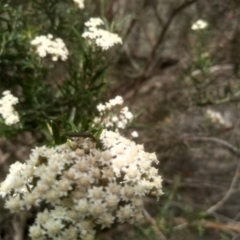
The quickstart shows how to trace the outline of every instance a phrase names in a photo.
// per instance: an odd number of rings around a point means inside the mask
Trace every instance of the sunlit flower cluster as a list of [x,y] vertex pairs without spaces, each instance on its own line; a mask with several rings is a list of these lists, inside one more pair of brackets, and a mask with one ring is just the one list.
[[84,0],[73,0],[78,6],[80,9],[84,9],[85,5],[84,4]]
[[96,147],[97,142],[89,138],[75,138],[62,145],[54,147],[36,147],[32,152],[28,161],[23,164],[19,162],[11,165],[9,174],[5,180],[1,185],[0,190],[1,196],[6,198],[6,207],[12,212],[17,212],[39,206],[41,210],[37,215],[34,224],[30,227],[29,236],[33,239],[82,239],[86,240],[94,239],[96,227],[105,228],[109,227],[114,223],[119,223],[128,222],[134,224],[140,223],[143,218],[142,212],[143,202],[143,197],[149,194],[156,196],[158,199],[162,194],[162,179],[157,169],[151,165],[158,162],[155,154],[145,152],[142,145],[138,145],[130,140],[123,137],[118,133],[104,130],[99,140],[103,146],[101,149]]
[[31,44],[35,46],[36,46],[36,51],[39,56],[43,58],[47,56],[49,54],[51,57],[53,61],[58,61],[56,60],[60,59],[63,61],[67,60],[69,54],[68,50],[65,45],[65,44],[62,39],[59,38],[53,39],[53,37],[50,33],[46,36],[42,35],[37,37],[31,41]]
[[6,125],[11,125],[15,124],[19,122],[19,117],[17,113],[14,109],[13,105],[17,104],[18,102],[18,98],[14,97],[10,92],[11,91],[7,90],[2,93],[3,96],[0,100],[0,114],[2,117]]
[[[98,126],[102,126],[107,129],[113,130],[118,132],[119,130],[124,129],[126,128],[128,124],[132,121],[133,117],[133,115],[129,110],[127,106],[123,107],[123,103],[124,101],[122,97],[118,96],[113,99],[111,99],[107,102],[104,104],[101,103],[97,105],[98,113],[99,111],[99,117],[94,118],[94,124]],[[138,136],[137,132],[133,132],[132,136],[134,137]]]
[[201,19],[198,20],[194,23],[192,24],[191,29],[194,30],[199,30],[204,29],[208,27],[208,23],[205,21]]
[[99,26],[104,24],[102,20],[99,18],[90,18],[90,20],[85,23],[86,28],[87,26],[87,31],[82,34],[82,38],[86,38],[92,41],[99,47],[103,50],[107,50],[111,47],[117,44],[122,44],[122,40],[118,35],[99,28]]

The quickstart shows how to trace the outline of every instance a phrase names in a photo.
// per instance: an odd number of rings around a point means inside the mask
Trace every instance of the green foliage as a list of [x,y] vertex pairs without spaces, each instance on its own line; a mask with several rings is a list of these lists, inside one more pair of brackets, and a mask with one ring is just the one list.
[[[15,107],[20,116],[20,120],[21,124],[13,127],[6,126],[0,122],[0,136],[13,136],[17,133],[22,131],[41,132],[48,138],[50,133],[54,135],[55,140],[61,142],[61,136],[62,128],[72,131],[71,127],[71,123],[83,131],[89,131],[93,118],[96,114],[96,106],[103,92],[106,83],[105,79],[106,71],[110,64],[107,60],[106,53],[92,45],[81,36],[84,30],[84,22],[89,19],[87,9],[81,10],[75,6],[73,1],[60,0],[39,0],[33,1],[29,0],[14,6],[10,0],[0,0],[0,93],[6,90],[10,90],[14,96],[19,97],[19,102]],[[30,42],[37,36],[51,34],[55,38],[59,38],[63,39],[70,54],[66,62],[58,61],[54,62],[49,57],[41,58],[38,56]],[[61,118],[61,124],[58,123]]]
[[215,104],[219,104],[223,102],[234,101],[239,100],[237,98],[240,87],[239,82],[235,82],[231,79],[226,78],[220,82],[218,75],[218,71],[222,69],[218,65],[218,59],[211,55],[211,40],[212,34],[211,29],[202,29],[200,30],[193,31],[190,37],[191,39],[191,44],[192,60],[188,68],[184,72],[183,78],[186,86],[189,91],[189,101],[190,105],[205,106]]

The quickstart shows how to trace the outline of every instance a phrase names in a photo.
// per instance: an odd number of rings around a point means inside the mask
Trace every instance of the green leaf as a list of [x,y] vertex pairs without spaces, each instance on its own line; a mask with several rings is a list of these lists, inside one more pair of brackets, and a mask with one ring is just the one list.
[[73,132],[78,132],[79,131],[77,127],[74,123],[73,121],[69,121],[68,124],[69,124],[71,128],[70,131]]
[[99,78],[103,75],[108,67],[107,66],[105,67],[100,69],[96,71],[96,72],[92,78],[91,82],[93,83]]

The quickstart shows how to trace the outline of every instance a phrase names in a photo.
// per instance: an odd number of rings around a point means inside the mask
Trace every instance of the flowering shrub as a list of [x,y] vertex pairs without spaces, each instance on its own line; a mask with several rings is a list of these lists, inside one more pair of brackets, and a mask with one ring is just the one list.
[[[71,125],[75,125],[82,131],[89,131],[89,124],[96,113],[96,105],[98,104],[106,82],[105,73],[110,64],[105,50],[109,49],[118,43],[121,43],[121,39],[118,35],[97,27],[100,24],[103,28],[103,21],[99,18],[88,21],[88,17],[83,13],[82,9],[87,12],[87,10],[83,0],[73,1],[68,2],[62,1],[50,0],[44,3],[40,0],[37,0],[30,3],[27,8],[20,6],[11,6],[11,4],[1,4],[0,9],[2,16],[0,20],[0,30],[2,34],[0,37],[1,48],[0,77],[0,94],[9,89],[19,100],[15,110],[19,113],[20,124],[14,126],[14,134],[25,131],[42,133],[44,138],[50,140],[53,129],[63,129],[66,131],[71,131]],[[13,130],[6,125],[0,122],[0,136],[12,136]],[[86,35],[88,31],[93,31],[93,27],[96,31],[93,40],[96,41],[97,49],[95,44],[90,44],[89,38]],[[85,26],[87,29],[84,33]]]
[[[127,106],[123,106],[123,99],[119,96],[103,104],[99,104],[102,91],[105,85],[105,72],[110,64],[107,60],[107,50],[123,42],[118,35],[103,29],[104,22],[99,18],[91,18],[86,22],[81,10],[86,8],[83,0],[74,0],[70,3],[63,1],[51,0],[47,1],[35,0],[26,9],[5,4],[0,5],[0,10],[2,18],[0,19],[1,43],[0,79],[7,80],[0,82],[0,92],[4,92],[0,104],[1,121],[0,126],[0,136],[7,136],[12,133],[16,134],[27,130],[33,133],[37,132],[42,134],[42,146],[34,148],[28,160],[23,163],[17,162],[11,165],[9,173],[0,186],[0,196],[6,200],[5,207],[13,213],[20,214],[24,211],[36,212],[34,224],[28,229],[29,236],[33,239],[80,239],[89,240],[93,239],[99,229],[110,227],[115,223],[128,222],[134,224],[141,223],[142,217],[143,197],[150,194],[159,198],[162,193],[161,184],[162,180],[153,164],[158,164],[156,155],[145,152],[142,146],[120,135],[133,120],[133,115],[129,110]],[[137,137],[138,133],[134,130],[131,137]]]
[[76,138],[62,145],[50,148],[45,146],[37,148],[33,150],[29,160],[24,164],[18,163],[13,164],[10,168],[10,172],[6,179],[1,185],[1,195],[7,199],[6,206],[12,212],[20,213],[23,210],[27,210],[47,203],[43,209],[37,214],[34,225],[30,227],[29,235],[33,239],[94,239],[95,229],[98,224],[102,229],[110,226],[116,222],[129,222],[133,224],[140,223],[143,217],[142,213],[143,201],[143,197],[151,193],[158,197],[162,194],[161,185],[162,180],[156,168],[152,167],[152,163],[158,163],[156,155],[145,152],[142,145],[137,145],[133,142],[111,131],[104,130],[101,135],[100,139],[103,145],[103,149],[96,148],[96,143],[90,138],[85,139],[81,138]]

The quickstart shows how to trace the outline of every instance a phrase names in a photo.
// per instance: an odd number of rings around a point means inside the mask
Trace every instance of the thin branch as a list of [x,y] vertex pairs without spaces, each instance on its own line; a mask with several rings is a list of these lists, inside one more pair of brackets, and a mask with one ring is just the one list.
[[240,216],[240,212],[235,216],[234,221],[237,221]]
[[162,27],[163,25],[163,21],[159,14],[158,13],[157,9],[157,5],[155,1],[153,1],[153,4],[152,2],[151,6],[156,17],[160,26]]
[[240,160],[239,160],[237,168],[235,174],[233,178],[230,186],[225,196],[219,201],[214,205],[209,208],[209,209],[204,212],[207,214],[211,214],[215,212],[217,210],[229,199],[233,192],[233,190],[235,186],[239,176],[240,166]]
[[[183,179],[185,180],[180,183],[179,182],[179,187],[188,187],[205,188],[209,188],[216,189],[224,191],[226,191],[226,187],[222,186],[212,183],[207,182],[197,181],[194,179]],[[172,184],[175,182],[172,180],[164,178],[164,182],[171,184]]]
[[[238,164],[235,174],[233,178],[230,186],[225,196],[218,202],[207,210],[204,212],[207,214],[211,214],[215,212],[218,209],[227,201],[234,191],[234,188],[238,179],[240,168],[240,161],[239,159]],[[228,148],[234,152],[238,154],[240,154],[240,149],[239,149],[228,142],[217,138],[211,137],[188,137],[183,139],[188,140],[196,140],[211,141],[216,142]]]
[[198,0],[190,0],[192,1],[188,1],[179,6],[175,8],[168,19],[164,25],[162,30],[159,36],[155,45],[152,50],[148,59],[149,59],[143,71],[143,74],[141,75],[145,75],[149,68],[151,64],[152,60],[155,56],[156,53],[159,46],[162,42],[168,29],[169,28],[171,23],[176,15],[184,9],[190,5],[197,1]]
[[188,140],[193,141],[209,141],[218,143],[228,148],[235,153],[240,154],[240,149],[238,148],[226,141],[218,138],[212,137],[198,137],[192,136],[194,137],[180,137],[180,139],[188,141]]
[[240,234],[239,234],[233,238],[231,239],[234,240],[238,240],[240,236]]
[[240,228],[239,224],[229,224],[214,222],[203,220],[191,222],[191,223],[186,220],[183,218],[179,217],[174,219],[175,222],[179,223],[175,228],[174,226],[173,230],[181,230],[186,227],[189,226],[201,226],[205,228],[208,228],[223,231],[229,231],[240,232]]
[[158,227],[156,222],[150,215],[144,207],[143,209],[143,213],[147,220],[152,224],[154,229],[156,233],[160,238],[162,240],[167,240],[167,239],[163,234]]
[[157,42],[151,52],[150,58],[153,58],[156,53],[158,47],[161,43],[162,42],[167,31],[171,23],[176,15],[184,9],[190,5],[197,1],[198,0],[191,0],[191,1],[183,3],[183,4],[175,8],[169,18],[165,24],[161,33],[158,38]]
[[[215,210],[216,212],[230,197],[234,192],[234,188],[237,182],[239,176],[240,166],[240,161],[239,159],[236,171],[233,177],[232,181],[228,190],[222,199],[205,211],[205,214],[215,214]],[[180,139],[188,141],[188,140],[193,141],[210,141],[218,143],[228,148],[235,153],[240,154],[240,149],[236,147],[228,142],[217,138],[211,137],[181,137]],[[205,221],[202,221],[203,226],[209,228],[214,228],[218,229],[223,230],[226,228],[232,231],[240,232],[240,227],[236,225],[232,224],[231,225],[227,225]],[[174,230],[180,230],[187,227],[187,226],[192,225],[185,220],[178,223],[181,223],[175,227],[174,226]]]

